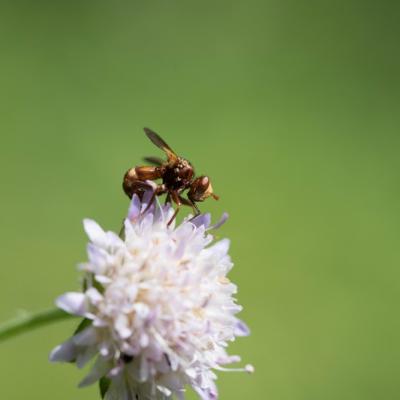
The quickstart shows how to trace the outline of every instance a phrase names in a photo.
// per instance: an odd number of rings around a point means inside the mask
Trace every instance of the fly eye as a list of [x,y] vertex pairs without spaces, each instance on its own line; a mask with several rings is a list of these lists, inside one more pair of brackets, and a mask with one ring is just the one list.
[[188,179],[192,178],[193,174],[193,169],[189,167],[187,167],[182,170],[181,175],[184,179]]
[[206,176],[205,176],[201,178],[201,184],[205,190],[206,189],[207,189],[210,183],[209,178]]

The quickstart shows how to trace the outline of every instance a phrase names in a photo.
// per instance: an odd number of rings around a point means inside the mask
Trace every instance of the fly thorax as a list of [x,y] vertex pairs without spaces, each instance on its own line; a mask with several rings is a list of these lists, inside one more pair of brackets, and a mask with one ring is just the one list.
[[194,171],[192,166],[187,160],[182,158],[178,158],[174,163],[167,166],[164,173],[163,178],[163,182],[167,187],[171,189],[176,190],[187,188],[190,184],[194,174]]

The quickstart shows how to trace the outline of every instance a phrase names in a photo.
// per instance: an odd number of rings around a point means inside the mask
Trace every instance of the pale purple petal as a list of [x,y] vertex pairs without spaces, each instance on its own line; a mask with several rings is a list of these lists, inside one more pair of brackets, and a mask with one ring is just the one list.
[[109,360],[104,359],[103,357],[99,356],[96,360],[96,361],[88,375],[80,382],[78,386],[80,387],[84,387],[90,385],[94,383],[106,375],[111,368],[111,364]]
[[85,300],[85,295],[82,293],[72,292],[68,292],[57,298],[56,302],[56,306],[69,313],[80,316],[84,316],[86,311]]
[[208,228],[211,222],[211,217],[210,213],[205,213],[207,214],[201,214],[191,219],[190,222],[196,226],[197,227],[203,226],[206,228]]
[[228,356],[230,355],[226,355],[223,357],[219,358],[217,362],[222,365],[234,363],[237,363],[241,361],[241,357],[236,355]]
[[237,320],[234,332],[235,336],[246,336],[250,335],[250,330],[246,324],[242,321],[241,320]]
[[221,227],[227,220],[229,217],[228,213],[224,212],[219,221],[215,224],[209,227],[209,229],[217,229]]
[[96,275],[95,278],[95,280],[104,286],[111,283],[112,281],[112,279],[104,275]]
[[90,263],[97,265],[95,266],[103,267],[105,266],[107,259],[107,255],[108,255],[107,251],[97,246],[93,243],[89,243],[87,246],[87,250],[88,256]]
[[135,193],[132,197],[129,208],[128,213],[128,218],[130,221],[134,221],[135,219],[139,217],[141,209],[141,203],[139,198]]
[[91,347],[86,347],[82,348],[78,354],[76,359],[76,363],[77,367],[81,369],[82,368],[97,354],[98,354],[98,350],[96,346],[89,346]]
[[132,331],[128,326],[128,321],[127,317],[123,314],[120,314],[118,318],[116,320],[114,324],[114,327],[116,331],[122,339],[126,339],[132,335]]
[[230,245],[230,240],[228,239],[222,239],[209,248],[213,255],[216,259],[220,259],[226,255],[227,255]]
[[218,394],[214,388],[210,389],[205,389],[198,387],[195,386],[194,388],[195,390],[202,400],[214,400],[218,399]]
[[94,221],[90,219],[83,219],[84,229],[90,240],[94,243],[100,245],[104,245],[106,236],[105,233],[101,227]]
[[[157,186],[154,182],[148,180],[147,179],[146,184],[148,184],[150,188],[144,192],[142,200],[142,207],[141,212],[145,212],[143,211],[147,208],[150,201]],[[148,210],[148,213],[152,213],[153,210],[155,205],[155,202],[153,202],[153,203]]]
[[77,351],[76,347],[71,338],[69,340],[54,348],[50,354],[49,359],[52,362],[69,362],[74,361],[76,357]]
[[124,244],[124,243],[121,239],[116,233],[109,231],[110,232],[106,232],[107,243],[109,247],[110,246],[117,247],[117,248],[123,246]]
[[89,327],[83,330],[72,337],[72,340],[75,345],[79,347],[91,346],[97,343],[97,336],[96,331],[93,327],[89,326]]
[[96,305],[100,303],[103,299],[103,297],[96,288],[92,287],[86,291],[86,297],[89,299],[90,303]]

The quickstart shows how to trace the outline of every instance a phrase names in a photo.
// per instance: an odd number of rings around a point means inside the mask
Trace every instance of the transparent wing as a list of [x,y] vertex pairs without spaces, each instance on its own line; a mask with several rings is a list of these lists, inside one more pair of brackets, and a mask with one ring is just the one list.
[[162,138],[156,133],[150,129],[148,128],[144,128],[144,130],[149,139],[158,147],[164,151],[167,155],[169,160],[175,160],[179,157],[176,154]]
[[148,163],[157,166],[162,166],[164,164],[164,160],[158,157],[154,157],[150,156],[151,157],[146,157],[142,158]]

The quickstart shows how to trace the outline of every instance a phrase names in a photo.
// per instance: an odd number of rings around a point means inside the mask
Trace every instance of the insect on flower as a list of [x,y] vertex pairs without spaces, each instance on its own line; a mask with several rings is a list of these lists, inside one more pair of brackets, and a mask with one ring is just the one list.
[[[173,215],[166,225],[170,225],[177,215],[180,209],[181,205],[191,206],[196,216],[201,213],[195,202],[201,202],[211,196],[217,201],[219,197],[213,193],[211,182],[208,176],[203,175],[196,178],[194,169],[190,162],[184,158],[177,155],[160,136],[148,128],[144,128],[145,133],[154,144],[166,153],[167,157],[166,161],[156,157],[146,157],[145,161],[149,162],[153,166],[137,166],[130,169],[126,172],[123,181],[123,188],[129,199],[136,193],[140,198],[145,191],[152,187],[150,181],[162,179],[162,183],[156,186],[148,206],[149,208],[154,201],[156,196],[166,194],[166,203],[173,201],[177,206]],[[183,197],[183,192],[188,189],[187,198]]]

